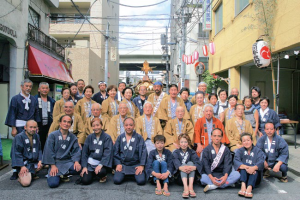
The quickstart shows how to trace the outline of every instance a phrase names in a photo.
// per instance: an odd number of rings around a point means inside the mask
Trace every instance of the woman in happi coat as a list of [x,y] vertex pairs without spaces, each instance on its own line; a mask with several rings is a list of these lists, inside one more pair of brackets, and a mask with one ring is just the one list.
[[233,117],[235,116],[235,106],[237,103],[238,97],[235,95],[231,95],[228,97],[229,107],[224,110],[224,125],[226,126],[227,121]]
[[265,154],[264,169],[265,167],[264,177],[268,177],[270,176],[269,171],[273,169],[273,172],[277,172],[281,171],[283,176],[278,179],[282,182],[288,182],[287,175],[288,168],[289,150],[287,142],[280,136],[275,133],[275,127],[273,123],[274,122],[267,122],[265,125],[265,131],[266,135],[262,136],[258,141],[256,146],[261,149],[264,153]]
[[91,184],[94,178],[96,177],[100,179],[100,182],[106,182],[107,176],[107,170],[112,167],[113,155],[113,144],[110,136],[102,130],[102,120],[98,118],[94,118],[90,123],[94,132],[88,136],[83,147],[82,153],[81,164],[83,169],[81,173],[82,181],[81,179],[82,184],[87,185]]
[[140,134],[144,138],[146,145],[148,154],[151,150],[155,149],[154,142],[153,138],[157,135],[163,135],[163,131],[161,127],[159,119],[153,116],[152,114],[153,108],[153,104],[150,102],[146,101],[144,104],[143,108],[143,112],[144,114],[136,119],[136,124],[135,128],[136,132]]
[[73,82],[70,86],[70,94],[69,101],[72,101],[76,107],[77,102],[82,98],[80,98],[76,95],[78,91],[77,85],[74,83]]
[[240,138],[241,138],[242,143],[243,147],[242,147],[236,151],[234,158],[234,166],[235,170],[240,172],[241,177],[240,178],[241,185],[241,189],[238,193],[238,195],[247,197],[248,198],[252,198],[253,196],[252,191],[254,187],[259,185],[262,179],[262,177],[264,166],[264,159],[265,161],[264,153],[257,147],[253,145],[252,136],[251,134],[247,133],[243,133]]
[[253,139],[253,144],[256,145],[256,137],[252,128],[250,121],[246,120],[243,116],[244,116],[244,112],[245,106],[242,104],[237,104],[235,107],[235,117],[231,118],[226,124],[225,129],[226,134],[230,142],[229,147],[232,152],[236,152],[235,151],[243,146],[240,137],[242,133],[246,132],[252,135]]
[[189,135],[185,134],[180,134],[178,137],[179,144],[180,148],[175,150],[173,154],[172,160],[174,164],[174,176],[177,183],[184,186],[184,190],[181,197],[185,198],[192,197],[196,197],[196,194],[193,189],[193,185],[195,174],[196,172],[201,173],[202,169],[201,163],[199,158],[196,153],[191,147],[192,143],[190,138]]
[[146,178],[145,167],[147,159],[147,151],[146,146],[144,140],[141,135],[136,133],[134,130],[135,123],[133,118],[129,117],[124,120],[125,132],[119,135],[114,146],[113,154],[114,156],[114,165],[116,165],[114,177],[114,184],[121,184],[127,175],[134,175],[136,181],[138,185],[144,185],[146,182]]
[[70,89],[68,88],[63,88],[61,92],[62,96],[62,98],[60,100],[56,101],[55,105],[54,103],[53,114],[53,119],[58,116],[64,113],[64,106],[65,102],[69,101],[70,93]]
[[128,115],[135,119],[136,117],[137,119],[140,115],[139,109],[136,106],[131,100],[131,99],[133,95],[133,89],[129,87],[126,87],[122,92],[122,93],[124,97],[125,98],[121,101],[126,103],[128,108]]
[[119,101],[114,99],[117,93],[117,87],[115,85],[111,85],[107,87],[107,92],[109,96],[107,99],[102,102],[102,116],[107,118],[110,119],[114,116],[119,114],[118,111],[118,107]]
[[265,131],[264,130],[265,124],[267,121],[271,121],[274,123],[277,134],[279,134],[279,130],[281,127],[280,120],[276,112],[268,107],[270,102],[269,98],[268,97],[264,97],[260,99],[260,107],[258,111],[259,113],[259,129],[258,131],[260,135],[265,135]]
[[204,101],[204,96],[205,96],[204,92],[200,91],[198,91],[198,93],[197,91],[195,95],[196,103],[196,104],[192,106],[189,113],[190,115],[191,120],[193,124],[194,125],[195,125],[198,119],[204,116],[203,112],[204,104],[205,106]]
[[[244,113],[245,115],[245,119],[250,121],[251,124],[254,132],[254,134],[257,138],[258,140],[258,134],[257,134],[259,126],[259,116],[258,112],[253,104],[253,99],[249,96],[245,96],[243,100],[243,104],[245,105],[245,109]],[[260,138],[263,135],[259,135]]]
[[220,91],[219,89],[218,95],[219,97],[218,104],[223,107],[224,110],[229,107],[229,104],[227,99],[228,95],[228,92],[226,90],[222,89]]
[[78,102],[75,107],[75,113],[79,114],[82,118],[83,122],[86,123],[87,117],[88,119],[91,115],[92,114],[91,111],[92,104],[96,103],[96,102],[92,100],[92,96],[94,92],[94,88],[90,85],[89,85],[85,87],[83,91],[84,95],[84,97],[80,100]]
[[208,98],[210,103],[214,106],[213,110],[214,114],[214,117],[218,119],[223,123],[224,119],[224,111],[223,107],[219,105],[218,101],[218,97],[217,94],[211,93],[213,94],[210,94]]
[[107,131],[109,124],[110,123],[107,117],[103,117],[101,114],[101,110],[102,110],[101,104],[97,103],[93,103],[95,104],[92,104],[92,116],[87,119],[86,122],[85,127],[85,131],[86,135],[89,135],[94,132],[93,131],[91,124],[91,121],[96,118],[97,118],[101,119],[102,123],[102,130]]
[[179,148],[179,145],[178,136],[183,133],[188,134],[193,144],[194,142],[194,127],[190,120],[186,119],[184,119],[185,112],[186,109],[180,106],[179,105],[176,109],[176,118],[168,121],[165,128],[164,133],[165,138],[166,136],[166,145],[165,143],[166,148],[173,152],[174,150]]

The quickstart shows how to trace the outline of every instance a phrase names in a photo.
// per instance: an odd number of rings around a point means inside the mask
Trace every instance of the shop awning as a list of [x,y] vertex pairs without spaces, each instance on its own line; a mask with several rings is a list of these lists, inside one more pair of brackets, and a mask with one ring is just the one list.
[[29,46],[28,51],[28,68],[30,72],[30,76],[33,77],[43,77],[61,82],[70,83],[75,83],[70,75],[70,72],[65,63],[60,61],[41,51],[31,46]]

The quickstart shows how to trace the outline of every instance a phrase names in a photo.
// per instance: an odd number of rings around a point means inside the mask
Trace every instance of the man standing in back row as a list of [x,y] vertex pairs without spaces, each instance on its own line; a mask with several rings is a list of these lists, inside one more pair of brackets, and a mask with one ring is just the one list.
[[153,116],[158,117],[157,110],[158,112],[158,108],[159,108],[163,98],[164,98],[168,96],[165,92],[161,91],[163,90],[163,86],[161,82],[158,81],[153,84],[154,93],[150,94],[147,101],[151,102],[152,103],[154,107],[153,108]]
[[106,82],[102,81],[101,80],[98,84],[98,86],[100,90],[98,93],[94,94],[93,98],[92,96],[92,100],[93,100],[101,105],[102,105],[102,102],[106,99],[107,99],[109,95],[108,95],[106,91],[106,86],[107,88]]

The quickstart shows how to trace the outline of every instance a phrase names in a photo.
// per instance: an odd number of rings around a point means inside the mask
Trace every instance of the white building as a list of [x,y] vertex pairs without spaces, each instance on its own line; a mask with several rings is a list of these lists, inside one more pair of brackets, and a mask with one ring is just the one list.
[[20,84],[27,72],[27,54],[28,42],[29,24],[37,28],[41,32],[48,34],[50,21],[49,16],[51,7],[58,7],[59,0],[0,0],[0,74],[0,89],[1,93],[0,100],[1,103],[0,108],[0,131],[1,137],[7,137],[8,131],[8,127],[4,125],[10,99],[15,95],[20,92]]
[[[58,43],[65,47],[66,47],[66,55],[72,62],[72,73],[74,80],[83,79],[86,83],[91,85],[96,89],[99,81],[104,81],[105,55],[105,37],[107,28],[107,24],[109,24],[109,44],[108,42],[109,57],[110,59],[113,49],[115,50],[116,58],[115,62],[109,59],[108,66],[108,85],[118,83],[119,73],[118,39],[119,25],[119,5],[108,1],[82,0],[73,0],[74,4],[69,0],[59,0],[59,8],[51,8],[51,12],[50,35],[57,39]],[[89,19],[87,21],[78,11],[78,10]]]
[[[199,57],[198,61],[203,62],[207,70],[208,68],[208,57],[203,56],[202,47],[204,44],[208,45],[208,32],[202,31],[202,17],[200,21],[199,19],[202,15],[202,1],[196,0],[189,0],[185,7],[184,12],[186,16],[190,14],[190,19],[186,26],[186,40],[185,55],[192,55],[194,51],[199,51]],[[171,11],[171,16],[177,20],[172,20],[170,28],[171,36],[171,42],[176,42],[176,45],[170,46],[171,52],[171,75],[169,76],[173,77],[173,81],[175,80],[173,74],[181,77],[181,65],[182,55],[181,51],[182,39],[182,27],[181,18],[182,14],[180,14],[183,0],[172,0]],[[199,79],[195,72],[194,68],[194,64],[186,65],[185,72],[185,87],[189,88],[191,93],[197,92],[197,86],[199,82]],[[175,82],[179,83],[180,86],[180,82]],[[181,79],[177,79],[177,81]]]

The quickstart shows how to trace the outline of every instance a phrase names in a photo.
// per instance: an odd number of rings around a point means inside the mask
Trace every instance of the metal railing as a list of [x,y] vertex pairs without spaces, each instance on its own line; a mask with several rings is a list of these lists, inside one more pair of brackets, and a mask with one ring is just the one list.
[[28,39],[29,39],[36,42],[46,48],[55,53],[59,56],[63,58],[65,58],[65,48],[59,44],[58,44],[56,40],[47,35],[32,25],[30,24],[28,24]]

